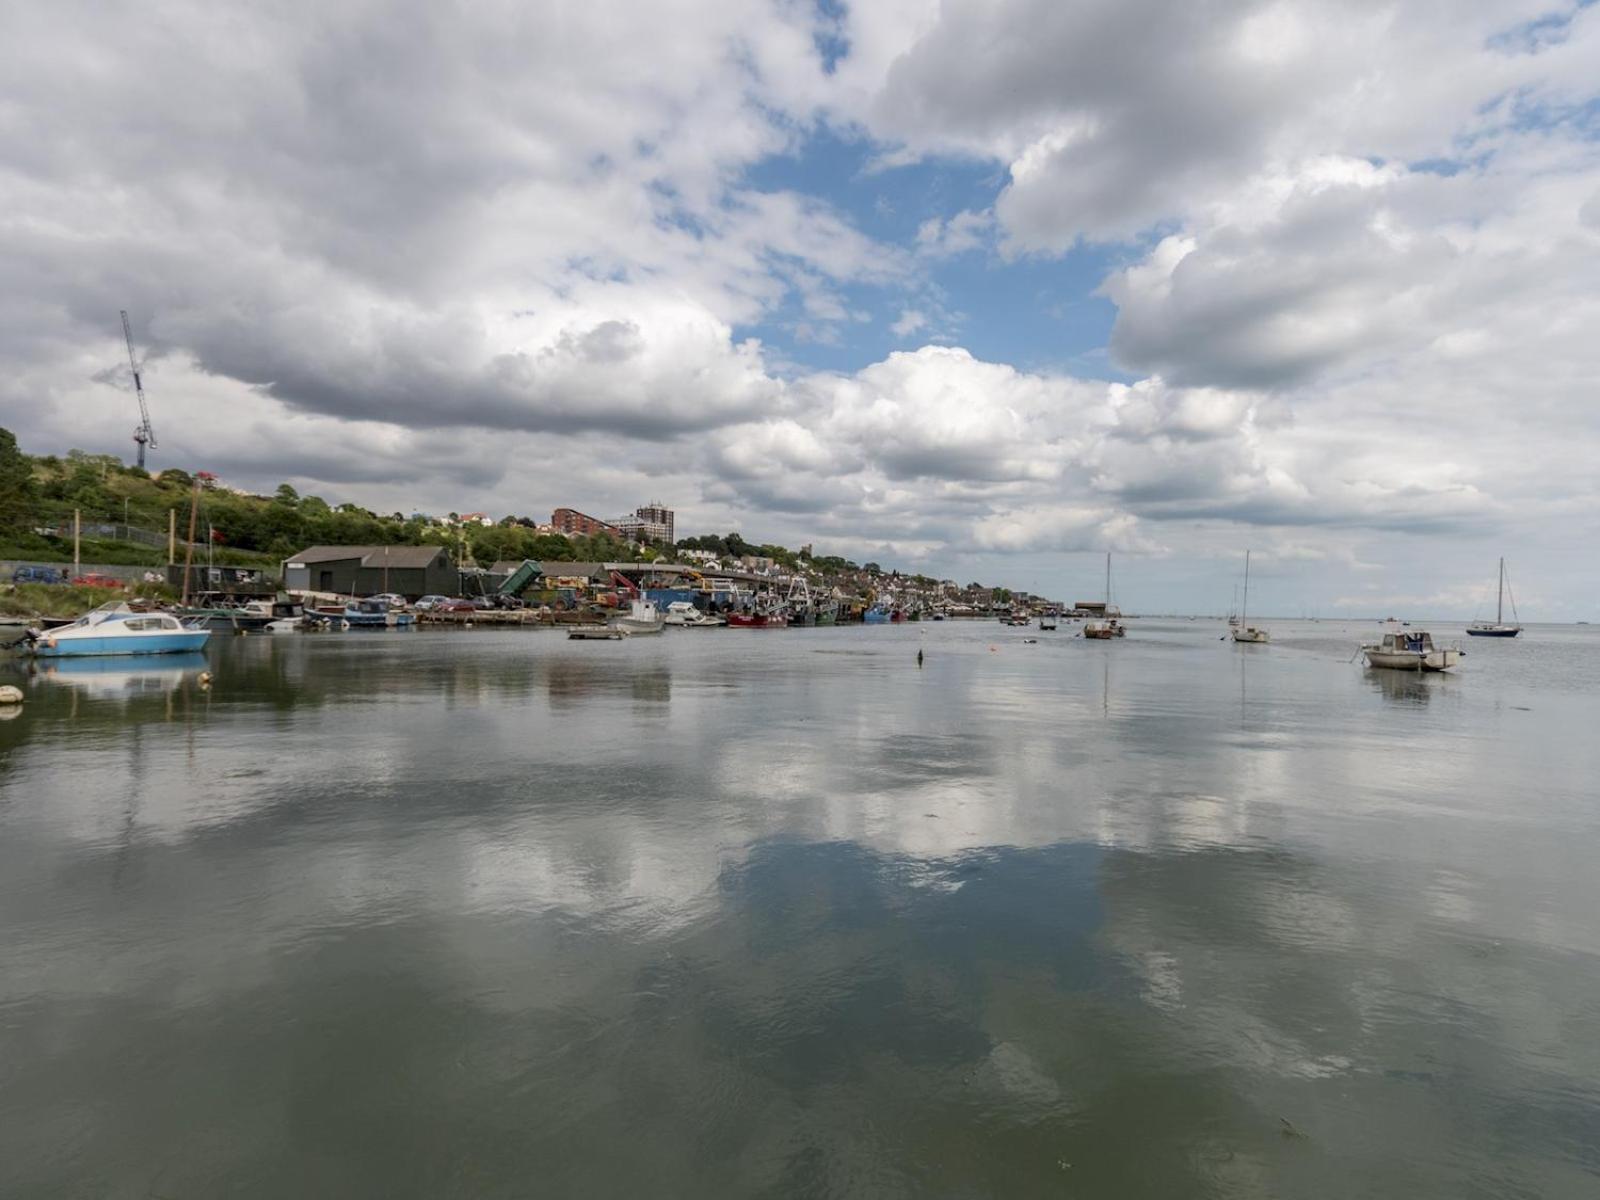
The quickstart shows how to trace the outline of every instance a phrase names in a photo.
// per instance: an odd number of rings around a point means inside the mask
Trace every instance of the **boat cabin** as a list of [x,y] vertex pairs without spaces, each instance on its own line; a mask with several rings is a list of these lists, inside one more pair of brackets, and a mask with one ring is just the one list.
[[1435,649],[1430,633],[1402,631],[1385,633],[1380,644],[1380,649],[1387,652],[1404,653],[1429,653]]

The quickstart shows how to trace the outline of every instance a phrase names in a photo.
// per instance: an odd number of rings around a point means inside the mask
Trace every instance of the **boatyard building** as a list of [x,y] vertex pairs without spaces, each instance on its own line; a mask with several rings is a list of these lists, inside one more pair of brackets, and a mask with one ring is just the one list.
[[387,591],[401,594],[412,600],[429,594],[456,595],[459,589],[459,576],[446,548],[438,546],[312,546],[284,561],[284,588],[293,591],[365,596]]

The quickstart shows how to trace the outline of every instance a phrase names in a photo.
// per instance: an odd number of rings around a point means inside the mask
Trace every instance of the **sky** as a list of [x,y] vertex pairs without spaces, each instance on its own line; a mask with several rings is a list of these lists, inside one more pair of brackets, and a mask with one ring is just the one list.
[[149,465],[209,469],[243,489],[295,488],[382,511],[621,514],[656,498],[676,508],[679,533],[723,532],[1074,599],[1098,596],[1113,551],[1116,599],[1134,612],[1224,612],[1251,549],[1253,614],[1470,617],[1491,607],[1497,557],[1506,555],[1524,620],[1600,620],[1600,6],[1475,0],[873,0],[687,0],[579,5],[534,0],[112,4],[57,0],[10,9],[0,67],[0,420],[30,452],[132,452],[136,410],[117,310],[130,310],[158,440]]

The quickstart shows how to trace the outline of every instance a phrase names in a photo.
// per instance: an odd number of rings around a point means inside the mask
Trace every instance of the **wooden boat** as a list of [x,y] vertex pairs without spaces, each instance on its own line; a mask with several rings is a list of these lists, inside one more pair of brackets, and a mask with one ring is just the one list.
[[1250,550],[1246,551],[1243,597],[1238,623],[1231,627],[1231,636],[1236,643],[1265,644],[1270,641],[1270,633],[1264,628],[1250,626],[1247,619],[1250,557]]
[[616,625],[604,626],[590,625],[570,626],[568,633],[568,640],[623,640],[631,636],[628,630]]
[[1364,644],[1362,650],[1370,667],[1425,672],[1441,672],[1456,667],[1463,653],[1456,647],[1439,647],[1435,645],[1430,633],[1422,631],[1391,629],[1386,631],[1379,642]]
[[1520,633],[1522,628],[1518,622],[1514,598],[1512,600],[1514,623],[1508,625],[1503,622],[1503,612],[1504,600],[1509,587],[1506,578],[1504,558],[1499,559],[1499,583],[1497,593],[1497,603],[1496,618],[1494,623],[1475,621],[1467,626],[1468,636],[1481,637],[1514,638]]

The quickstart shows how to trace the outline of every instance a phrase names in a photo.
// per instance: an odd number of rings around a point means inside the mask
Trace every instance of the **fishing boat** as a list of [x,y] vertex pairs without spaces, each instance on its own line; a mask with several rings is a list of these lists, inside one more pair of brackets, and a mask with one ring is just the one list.
[[1042,613],[1039,619],[1039,627],[1041,631],[1053,631],[1057,629],[1058,625],[1058,615],[1053,611],[1047,611]]
[[30,630],[19,646],[27,652],[39,657],[72,657],[90,655],[184,653],[202,649],[210,635],[208,630],[188,625],[169,613],[138,611],[123,602],[113,602],[94,609],[67,626],[46,631]]
[[632,636],[659,634],[665,625],[665,617],[652,601],[636,595],[631,602],[629,611],[611,622],[612,626],[623,630]]
[[1250,551],[1246,550],[1243,597],[1238,623],[1231,628],[1231,636],[1236,643],[1265,644],[1271,640],[1268,629],[1249,625],[1247,616],[1249,583]]
[[818,623],[815,601],[808,584],[804,577],[796,575],[791,582],[785,604],[785,609],[789,626],[814,626]]
[[1425,672],[1441,672],[1456,667],[1463,652],[1457,647],[1437,647],[1429,632],[1390,627],[1378,642],[1363,644],[1361,648],[1370,667]]
[[788,626],[788,616],[782,603],[763,593],[750,610],[729,612],[727,621],[729,628],[783,628]]
[[1481,637],[1514,638],[1520,633],[1522,628],[1517,617],[1514,595],[1512,599],[1513,615],[1513,623],[1508,625],[1503,622],[1503,613],[1504,601],[1509,588],[1506,576],[1504,558],[1499,559],[1499,577],[1497,595],[1496,618],[1494,623],[1475,621],[1467,626],[1468,636]]
[[890,623],[891,617],[890,611],[878,605],[873,605],[863,613],[863,624],[879,624]]

